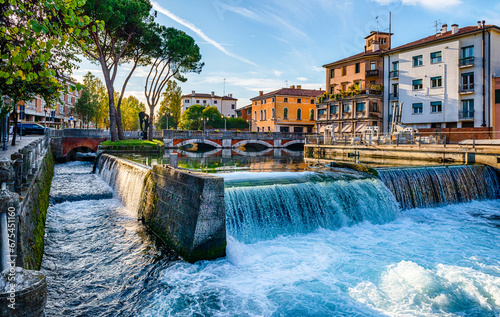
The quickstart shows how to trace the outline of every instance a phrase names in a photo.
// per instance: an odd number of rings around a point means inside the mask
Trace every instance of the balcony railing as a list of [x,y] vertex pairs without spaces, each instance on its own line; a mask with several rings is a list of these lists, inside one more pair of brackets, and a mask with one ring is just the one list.
[[472,111],[460,111],[459,114],[459,118],[462,120],[473,120],[474,118],[474,110],[470,110]]
[[469,93],[474,92],[474,84],[464,84],[459,86],[459,92],[462,93]]
[[399,76],[399,70],[394,70],[389,72],[389,77],[392,78],[398,78]]
[[366,76],[369,77],[378,77],[379,75],[379,70],[377,69],[373,70],[367,70],[366,72]]
[[392,93],[389,95],[389,100],[398,100],[399,98],[399,94],[396,92]]
[[461,67],[472,66],[474,65],[474,57],[466,57],[464,58],[460,58],[459,62],[459,66]]

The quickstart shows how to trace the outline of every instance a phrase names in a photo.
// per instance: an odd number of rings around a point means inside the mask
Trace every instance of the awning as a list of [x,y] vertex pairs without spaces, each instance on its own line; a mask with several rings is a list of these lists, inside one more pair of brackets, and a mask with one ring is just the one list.
[[344,133],[350,130],[351,130],[351,124],[349,123],[345,123],[342,128],[342,133]]
[[359,122],[356,124],[356,128],[355,132],[358,133],[362,132],[362,129],[366,127],[366,123],[364,122]]

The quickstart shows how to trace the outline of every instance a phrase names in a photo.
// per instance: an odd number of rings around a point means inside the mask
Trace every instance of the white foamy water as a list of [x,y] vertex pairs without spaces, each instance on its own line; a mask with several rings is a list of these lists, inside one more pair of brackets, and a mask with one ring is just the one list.
[[163,270],[160,280],[161,289],[142,311],[142,316],[500,316],[500,200],[455,205],[438,208],[405,210],[393,221],[383,224],[363,222],[335,230],[319,229],[309,233],[278,237],[253,243],[242,243],[231,237],[228,242],[227,257],[214,261],[202,261],[194,264],[175,262]]

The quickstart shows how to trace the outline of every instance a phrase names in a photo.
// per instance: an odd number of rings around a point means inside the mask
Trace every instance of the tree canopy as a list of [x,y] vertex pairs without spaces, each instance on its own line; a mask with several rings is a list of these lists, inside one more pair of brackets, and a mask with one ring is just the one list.
[[162,94],[163,99],[160,104],[159,115],[158,121],[161,129],[166,129],[167,121],[165,115],[169,116],[168,122],[169,128],[175,128],[179,126],[180,119],[181,113],[182,92],[181,88],[177,84],[177,82],[173,80],[169,80],[166,87],[164,92]]

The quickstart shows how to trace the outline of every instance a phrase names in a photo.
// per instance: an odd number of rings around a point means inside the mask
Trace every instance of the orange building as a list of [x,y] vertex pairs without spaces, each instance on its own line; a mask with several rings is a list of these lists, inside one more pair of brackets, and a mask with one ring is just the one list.
[[382,129],[383,86],[384,72],[384,64],[383,53],[391,48],[391,33],[373,32],[365,38],[366,42],[365,51],[352,56],[323,66],[326,70],[326,93],[319,98],[317,108],[317,122],[319,132],[323,132],[326,125],[333,125],[335,133],[360,133],[365,126],[378,126]]
[[325,92],[321,90],[302,89],[300,85],[296,87],[284,88],[265,94],[261,90],[258,96],[250,99],[252,102],[252,121],[250,126],[251,131],[262,132],[281,132],[312,133],[315,123],[316,98]]

